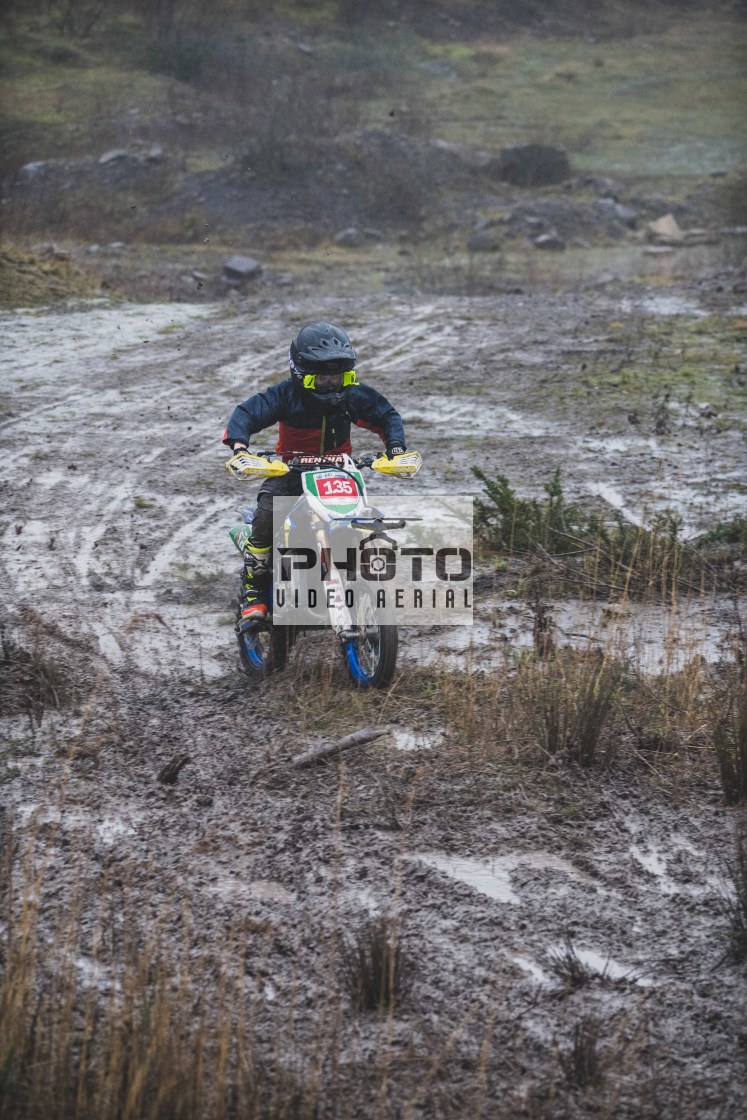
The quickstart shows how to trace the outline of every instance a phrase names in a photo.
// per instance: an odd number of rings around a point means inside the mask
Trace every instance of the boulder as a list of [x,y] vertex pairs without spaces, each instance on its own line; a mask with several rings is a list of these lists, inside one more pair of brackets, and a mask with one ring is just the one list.
[[485,226],[480,228],[475,229],[470,236],[467,243],[467,248],[469,252],[495,252],[501,250],[503,243],[503,237],[499,229],[489,226]]
[[126,159],[128,155],[128,150],[119,148],[110,150],[101,155],[98,161],[100,165],[106,165],[121,160]]
[[239,255],[235,255],[225,261],[223,265],[223,277],[230,286],[237,287],[249,280],[259,277],[263,270],[262,264],[253,258]]
[[31,246],[32,252],[38,255],[57,260],[66,261],[71,259],[71,252],[62,248],[53,242],[36,243]]
[[548,251],[562,251],[566,249],[566,243],[555,232],[542,234],[534,239],[533,243],[536,248]]
[[596,200],[596,208],[604,216],[620,222],[630,228],[635,228],[637,221],[638,215],[635,210],[620,203],[616,199],[609,197],[603,197]]
[[355,227],[349,227],[339,231],[334,238],[335,243],[343,247],[350,248],[356,248],[361,246],[364,242],[365,236],[359,228]]
[[672,214],[668,213],[662,217],[649,223],[647,227],[647,233],[650,239],[659,245],[674,245],[681,244],[686,237]]
[[363,245],[365,241],[382,242],[386,239],[382,231],[372,228],[351,226],[341,230],[334,237],[335,243],[345,247],[355,248]]
[[571,177],[571,168],[568,156],[564,149],[542,144],[529,144],[505,148],[485,165],[486,172],[491,176],[518,186],[531,187],[551,185],[566,181]]

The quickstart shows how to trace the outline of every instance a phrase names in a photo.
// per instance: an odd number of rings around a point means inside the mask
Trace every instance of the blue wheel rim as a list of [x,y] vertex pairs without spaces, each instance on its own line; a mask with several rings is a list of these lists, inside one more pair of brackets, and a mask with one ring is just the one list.
[[263,668],[264,662],[261,651],[257,648],[256,639],[251,636],[244,636],[243,641],[245,652],[252,663],[259,669]]
[[365,686],[370,683],[371,677],[361,665],[359,660],[357,646],[355,642],[351,641],[345,644],[344,650],[348,668],[353,679],[358,683]]

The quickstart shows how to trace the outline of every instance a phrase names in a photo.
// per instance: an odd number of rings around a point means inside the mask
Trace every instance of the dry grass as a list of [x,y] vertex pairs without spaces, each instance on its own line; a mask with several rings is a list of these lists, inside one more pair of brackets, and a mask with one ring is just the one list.
[[[234,1116],[290,1120],[315,1114],[315,1086],[297,1078],[259,1034],[245,993],[241,930],[230,930],[224,951],[203,945],[196,954],[188,940],[161,935],[157,927],[146,929],[123,896],[121,918],[111,927],[101,909],[94,929],[89,928],[83,891],[73,908],[57,909],[52,922],[40,902],[44,889],[43,876],[26,867],[18,882],[9,880],[5,896],[2,980],[0,984],[0,1095],[3,1116],[11,1120],[34,1120],[42,1116],[62,1120],[98,1120],[105,1116],[114,1120],[221,1117]],[[102,900],[116,893],[112,883],[99,883]]]
[[583,1089],[600,1085],[603,1076],[598,1049],[601,1023],[594,1017],[586,1017],[574,1026],[572,1043],[569,1051],[561,1055],[561,1065],[567,1082],[572,1088]]
[[55,659],[49,650],[42,625],[38,621],[31,630],[29,648],[21,645],[10,633],[5,624],[0,624],[0,715],[26,713],[32,727],[41,725],[45,710],[60,707],[71,695],[69,672],[65,666]]
[[722,786],[727,804],[734,805],[747,802],[747,675],[741,666],[738,672],[732,672],[731,677],[717,692],[711,703],[712,738]]
[[727,890],[722,899],[722,907],[728,922],[728,957],[737,964],[744,964],[747,960],[747,818],[743,817],[737,821],[733,857],[725,861],[727,880]]
[[360,1010],[391,1011],[404,993],[406,968],[395,922],[385,917],[367,921],[344,946],[341,956],[341,968],[343,984],[349,995],[353,1006]]
[[586,986],[592,982],[596,973],[583,962],[577,954],[570,939],[566,938],[563,948],[552,952],[548,955],[547,966],[551,974],[561,982],[566,995]]
[[[357,721],[362,725],[399,724],[437,730],[443,745],[429,753],[429,766],[479,773],[486,767],[504,769],[519,766],[530,785],[541,770],[563,766],[591,769],[631,763],[642,775],[664,777],[673,788],[702,788],[718,781],[726,804],[735,805],[744,799],[745,761],[747,757],[744,673],[737,661],[711,665],[699,654],[691,631],[678,637],[674,623],[666,641],[666,662],[654,673],[623,648],[615,624],[600,636],[600,649],[580,650],[561,644],[518,653],[507,646],[503,660],[489,669],[457,669],[445,664],[409,666],[396,679],[383,700],[363,694],[347,694],[344,709],[339,704],[340,689],[348,689],[342,665],[329,658],[329,635],[314,637],[295,654],[289,669],[266,687],[263,702],[295,718],[300,736],[329,738]],[[671,622],[669,607],[662,605],[662,619]],[[403,632],[402,649],[407,652],[407,631]]]
[[[156,896],[130,890],[127,865],[84,870],[82,852],[66,849],[66,863],[81,870],[64,909],[47,889],[45,868],[56,858],[56,825],[35,839],[34,859],[14,858],[15,843],[7,843],[1,920],[3,967],[0,982],[0,1094],[8,1120],[115,1118],[285,1120],[347,1117],[359,1106],[373,1115],[388,1115],[380,1100],[392,1076],[391,1050],[381,1064],[340,1066],[336,1057],[343,1024],[367,1009],[387,1014],[364,1020],[368,1030],[388,1030],[394,1016],[407,1015],[409,969],[394,922],[389,917],[366,923],[346,939],[339,912],[324,931],[303,929],[301,940],[315,940],[314,982],[309,983],[309,962],[298,945],[290,948],[296,986],[270,1011],[253,981],[269,967],[268,943],[276,935],[269,926],[236,921],[221,944],[206,944],[177,884]],[[643,774],[690,773],[694,790],[716,774],[716,750],[703,716],[717,697],[720,710],[737,710],[744,682],[736,667],[719,673],[698,661],[683,671],[647,678],[611,651],[591,655],[558,648],[514,657],[489,674],[422,668],[403,673],[384,699],[346,690],[345,720],[406,722],[425,711],[444,732],[443,746],[430,751],[421,789],[447,776],[451,790],[471,773],[479,786],[490,769],[506,789],[512,770],[519,771],[525,799],[550,771],[553,781],[569,786],[567,767],[610,765],[623,758]],[[281,704],[285,719],[299,716],[298,736],[323,737],[337,730],[345,669],[334,661],[301,656],[282,676],[263,687],[264,705]],[[565,1093],[603,1100],[607,1088],[596,1020],[581,1018],[560,1058]],[[446,1092],[453,1041],[439,1037],[435,1054],[414,1053],[397,1073],[406,1099],[419,1100],[418,1070],[436,1069],[427,1102],[443,1090],[442,1115],[458,1115]],[[745,960],[745,851],[743,839],[734,864],[727,913],[732,958]],[[547,966],[570,994],[591,986],[601,975],[587,967],[569,943]],[[402,812],[402,770],[415,765],[404,754],[377,768],[371,795],[381,820],[390,783],[399,788],[394,810]],[[645,729],[667,737],[673,749],[642,751]],[[577,769],[572,780],[575,797],[583,799],[585,786]],[[486,1042],[484,1084],[494,1075]],[[304,1026],[310,1017],[320,1025],[312,1036]],[[330,634],[310,637],[329,649]]]

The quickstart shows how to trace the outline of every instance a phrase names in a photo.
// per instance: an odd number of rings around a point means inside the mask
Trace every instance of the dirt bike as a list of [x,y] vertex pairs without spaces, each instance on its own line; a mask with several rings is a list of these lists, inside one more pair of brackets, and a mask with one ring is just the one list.
[[[309,606],[309,589],[304,583],[304,568],[291,570],[293,581],[287,592],[289,598],[306,595],[306,608],[301,625],[274,625],[272,610],[267,619],[244,630],[239,626],[241,591],[237,603],[236,632],[243,671],[255,681],[263,680],[273,672],[284,668],[300,631],[325,627],[333,630],[351,680],[361,688],[385,688],[391,683],[396,666],[398,647],[398,631],[391,618],[376,608],[374,588],[361,587],[353,614],[347,605],[342,576],[331,558],[337,542],[353,533],[380,536],[403,525],[401,520],[389,519],[370,507],[361,470],[367,468],[395,478],[411,478],[421,467],[421,456],[411,451],[394,457],[366,455],[354,459],[350,455],[315,456],[300,452],[284,453],[284,458],[268,458],[273,453],[243,451],[229,459],[225,469],[241,480],[259,481],[293,472],[301,473],[302,495],[293,500],[281,534],[276,533],[273,552],[287,553],[311,551],[303,548],[294,550],[294,542],[313,543],[313,562],[325,591]],[[251,511],[246,512],[245,520],[228,532],[241,554],[251,540]],[[274,610],[280,597],[273,587]]]

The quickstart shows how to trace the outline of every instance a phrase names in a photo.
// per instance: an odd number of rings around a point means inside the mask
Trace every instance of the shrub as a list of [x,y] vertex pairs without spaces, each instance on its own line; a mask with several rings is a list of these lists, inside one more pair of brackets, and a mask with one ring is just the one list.
[[533,554],[562,558],[563,563],[554,567],[557,577],[591,592],[617,596],[654,593],[666,595],[676,586],[689,584],[698,591],[705,571],[704,559],[682,541],[679,518],[670,512],[657,515],[648,529],[628,523],[617,510],[606,523],[594,511],[587,514],[565,498],[558,468],[545,486],[546,498],[542,500],[519,498],[503,474],[489,480],[480,468],[472,467],[473,474],[483,483],[486,497],[475,499],[475,526],[478,537],[490,551]]
[[521,499],[511,487],[507,478],[501,474],[491,481],[480,468],[472,467],[473,474],[483,483],[488,501],[477,498],[475,502],[475,527],[491,548],[513,552],[533,551],[538,545],[550,552],[567,552],[577,547],[573,538],[589,532],[579,509],[565,502],[560,481],[560,469],[556,469],[549,483],[545,487],[547,501],[542,503],[535,499]]

